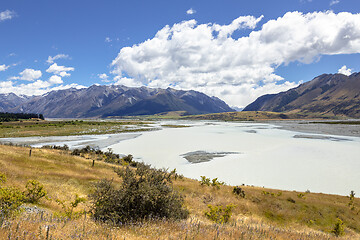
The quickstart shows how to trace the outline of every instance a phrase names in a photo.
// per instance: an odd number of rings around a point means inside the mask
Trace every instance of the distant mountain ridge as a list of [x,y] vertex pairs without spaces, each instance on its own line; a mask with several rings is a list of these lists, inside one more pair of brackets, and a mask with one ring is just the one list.
[[115,85],[106,86],[102,85],[93,85],[87,88],[79,89],[72,88],[63,90],[52,91],[41,96],[28,97],[23,99],[13,94],[0,94],[0,99],[3,99],[0,110],[12,112],[27,112],[42,113],[45,117],[58,118],[78,118],[141,115],[150,115],[164,112],[175,111],[186,111],[187,114],[200,114],[233,111],[225,102],[215,97],[209,97],[203,93],[191,90],[189,91],[177,90],[170,88],[165,89],[141,87],[138,88]]
[[30,100],[33,97],[25,96],[26,95],[19,96],[13,93],[9,93],[7,94],[0,94],[0,112],[5,112],[12,108],[13,108],[22,104]]
[[243,111],[262,111],[285,112],[296,112],[310,115],[314,114],[326,116],[342,115],[356,118],[360,118],[360,73],[354,73],[349,76],[341,74],[324,74],[314,78],[313,80],[309,81],[287,91],[276,94],[270,94],[261,96],[252,103],[245,107]]

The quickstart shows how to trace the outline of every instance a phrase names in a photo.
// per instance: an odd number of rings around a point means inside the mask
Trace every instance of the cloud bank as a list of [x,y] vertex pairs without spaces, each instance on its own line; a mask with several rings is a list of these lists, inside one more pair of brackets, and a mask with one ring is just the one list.
[[50,82],[52,81],[47,81],[37,80],[36,81],[28,84],[16,84],[15,82],[11,81],[6,81],[0,82],[0,94],[13,92],[19,95],[26,95],[30,96],[35,95],[41,95],[54,90],[59,90],[71,88],[84,88],[86,87],[75,83],[67,85],[61,85],[54,87],[54,83]]
[[[261,26],[260,30],[254,30],[258,24],[262,20],[262,16],[257,18],[253,16],[242,16],[234,20],[229,25],[220,25],[215,23],[199,24],[194,20],[185,21],[171,26],[166,26],[157,32],[154,37],[134,46],[122,48],[117,56],[112,62],[113,72],[116,76],[115,80],[119,83],[130,83],[134,85],[145,85],[151,87],[171,87],[183,89],[195,89],[221,98],[231,105],[243,107],[265,93],[273,93],[286,90],[296,86],[296,82],[286,81],[274,72],[277,67],[296,61],[308,64],[318,60],[321,55],[327,55],[360,53],[360,15],[344,12],[336,14],[330,11],[325,12],[316,12],[304,14],[300,12],[288,12],[283,16],[265,23]],[[245,37],[233,38],[233,33],[244,29],[252,29],[251,33]]]

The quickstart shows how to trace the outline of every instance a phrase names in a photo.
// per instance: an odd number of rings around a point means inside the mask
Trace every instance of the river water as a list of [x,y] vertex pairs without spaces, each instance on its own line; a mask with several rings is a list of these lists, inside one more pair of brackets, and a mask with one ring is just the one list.
[[[99,146],[103,149],[112,148],[115,153],[126,154],[131,154],[139,161],[143,161],[159,168],[177,169],[178,173],[190,178],[199,179],[202,175],[211,178],[216,178],[230,185],[239,185],[243,184],[268,187],[277,189],[318,192],[335,194],[348,195],[351,191],[360,192],[360,138],[356,137],[308,134],[279,129],[276,125],[257,123],[199,122],[174,121],[165,124],[186,125],[191,127],[177,128],[165,127],[160,130],[140,133],[132,133],[92,136],[77,136],[41,138],[30,138],[6,139],[16,143],[26,143],[38,146],[49,144],[54,144],[58,145],[67,144],[71,147],[80,147],[87,144]],[[189,161],[184,157],[190,155],[201,161]]]
[[[352,190],[360,192],[360,138],[354,137],[345,137],[314,134],[307,134],[284,130],[269,124],[237,123],[212,123],[208,124],[204,122],[188,128],[167,128],[160,131],[147,132],[136,138],[126,140],[110,146],[116,153],[131,153],[138,159],[157,167],[163,167],[171,169],[176,168],[178,172],[189,178],[200,179],[201,175],[212,178],[216,177],[220,180],[232,185],[238,185],[242,184],[268,187],[280,189],[319,192],[347,195]],[[237,154],[229,154],[225,156],[215,158],[211,161],[199,163],[190,163],[181,155],[198,151],[213,153],[229,152]]]

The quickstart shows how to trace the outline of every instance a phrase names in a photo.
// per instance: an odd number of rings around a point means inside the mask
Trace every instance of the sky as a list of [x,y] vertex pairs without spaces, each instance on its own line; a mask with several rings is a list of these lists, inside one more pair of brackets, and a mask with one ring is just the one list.
[[171,1],[159,0],[135,0],[131,1],[113,0],[65,0],[59,1],[37,0],[0,0],[0,93],[13,93],[28,95],[40,95],[53,90],[88,87],[94,84],[108,85],[119,84],[134,87],[143,86],[161,88],[171,87],[177,89],[201,91],[211,96],[219,97],[231,106],[242,108],[261,95],[285,91],[324,73],[334,74],[339,73],[349,75],[360,70],[360,7],[359,0],[222,0]]

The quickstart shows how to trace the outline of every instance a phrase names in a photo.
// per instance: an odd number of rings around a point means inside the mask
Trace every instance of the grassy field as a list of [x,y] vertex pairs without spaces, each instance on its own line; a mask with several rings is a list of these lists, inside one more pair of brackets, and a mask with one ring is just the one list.
[[0,138],[9,137],[45,136],[60,136],[75,135],[98,134],[104,134],[125,132],[146,131],[154,129],[149,125],[151,122],[138,121],[134,120],[123,120],[125,121],[115,120],[108,121],[74,120],[45,121],[39,120],[22,120],[24,121],[8,122],[4,122],[0,123]]
[[[60,218],[63,209],[55,202],[56,198],[66,202],[73,200],[76,194],[86,199],[95,182],[103,178],[112,179],[116,185],[122,183],[112,169],[116,167],[122,167],[98,161],[92,166],[92,156],[83,157],[70,155],[68,151],[48,149],[33,149],[30,157],[28,148],[0,145],[0,171],[7,176],[6,186],[16,186],[23,190],[26,183],[30,178],[42,182],[48,192],[49,200],[42,200],[35,206],[43,211],[25,211],[14,218],[4,222],[0,227],[0,239],[332,239],[336,237],[331,233],[338,217],[344,222],[345,228],[343,239],[360,239],[360,199],[355,198],[353,205],[349,206],[349,197],[314,193],[304,193],[292,191],[285,191],[249,186],[239,186],[245,191],[245,198],[234,195],[232,186],[222,186],[218,189],[211,186],[203,186],[196,180],[186,178],[174,180],[172,185],[185,197],[185,207],[189,209],[191,215],[188,219],[179,221],[163,220],[149,221],[145,220],[140,224],[132,224],[114,227],[103,223],[95,222],[88,213],[77,219]],[[204,213],[208,210],[208,204],[225,206],[231,204],[236,206],[228,224],[216,224],[207,218]],[[90,205],[89,201],[79,205],[75,210],[88,210]],[[34,209],[34,205],[27,205],[28,209]]]

